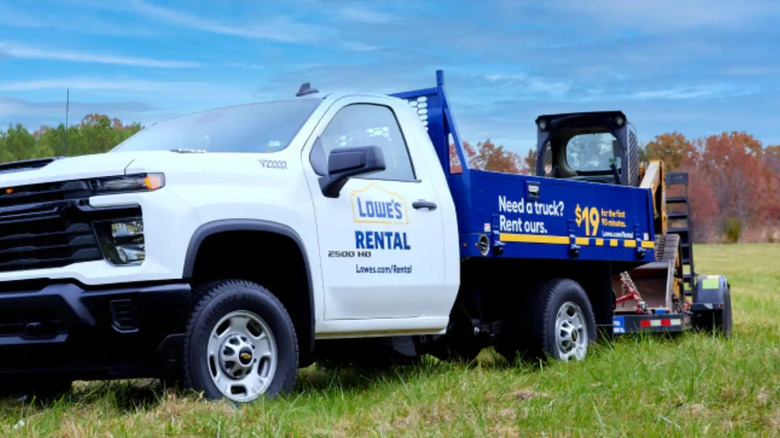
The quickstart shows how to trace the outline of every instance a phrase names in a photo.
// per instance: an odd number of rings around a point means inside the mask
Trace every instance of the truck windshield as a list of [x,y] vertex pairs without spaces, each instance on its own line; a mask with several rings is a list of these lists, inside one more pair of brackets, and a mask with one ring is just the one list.
[[579,171],[591,172],[598,171],[610,171],[610,165],[613,159],[618,169],[621,167],[621,161],[615,152],[620,150],[617,138],[610,133],[599,133],[595,134],[584,134],[576,135],[569,140],[566,146],[566,162],[573,169]]
[[285,149],[308,118],[323,100],[320,99],[299,99],[241,105],[204,111],[186,115],[165,121],[143,129],[114,148],[111,152],[128,151],[177,150],[200,150],[211,152],[268,153]]

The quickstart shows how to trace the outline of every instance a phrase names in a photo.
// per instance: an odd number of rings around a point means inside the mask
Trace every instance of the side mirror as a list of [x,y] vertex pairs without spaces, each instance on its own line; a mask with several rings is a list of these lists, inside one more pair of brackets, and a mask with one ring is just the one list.
[[330,153],[328,159],[328,175],[319,178],[320,187],[323,193],[327,197],[334,198],[338,196],[342,187],[345,185],[349,178],[384,170],[386,167],[383,152],[378,146],[363,146],[361,147],[350,147],[333,149]]

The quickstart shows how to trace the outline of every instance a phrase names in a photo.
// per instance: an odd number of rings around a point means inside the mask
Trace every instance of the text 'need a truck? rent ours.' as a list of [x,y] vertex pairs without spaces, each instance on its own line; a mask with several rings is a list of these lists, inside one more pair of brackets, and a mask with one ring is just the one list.
[[[730,287],[723,276],[695,276],[689,226],[669,224],[667,211],[676,201],[666,199],[665,186],[684,177],[665,173],[659,162],[638,163],[634,136],[620,111],[540,116],[537,175],[504,174],[468,168],[440,73],[434,87],[391,95],[331,94],[320,98],[307,87],[294,99],[221,108],[178,117],[141,130],[107,154],[0,164],[0,315],[0,387],[3,391],[50,392],[67,390],[73,380],[153,377],[180,381],[211,399],[226,398],[239,404],[291,390],[299,368],[314,363],[407,364],[428,353],[444,360],[469,360],[491,345],[506,358],[584,359],[592,342],[635,331],[680,331],[692,326],[731,331]],[[458,169],[449,167],[451,144],[463,165]]]

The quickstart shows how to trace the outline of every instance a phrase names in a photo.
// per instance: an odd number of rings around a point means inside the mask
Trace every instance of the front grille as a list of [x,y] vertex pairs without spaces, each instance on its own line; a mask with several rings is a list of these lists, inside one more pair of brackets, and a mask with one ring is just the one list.
[[[48,204],[55,203],[58,201],[80,199],[86,199],[93,193],[88,181],[77,181],[70,181],[40,184],[18,187],[0,188],[0,209],[4,213],[6,208],[17,209],[28,207],[32,205],[39,205],[42,209]],[[0,217],[4,217],[3,213]]]
[[94,209],[88,205],[88,199],[92,192],[88,182],[78,180],[18,187],[0,188],[0,272],[7,271],[61,267],[72,263],[99,260],[103,257],[92,226],[92,221],[127,214],[127,208],[118,211],[114,210]]

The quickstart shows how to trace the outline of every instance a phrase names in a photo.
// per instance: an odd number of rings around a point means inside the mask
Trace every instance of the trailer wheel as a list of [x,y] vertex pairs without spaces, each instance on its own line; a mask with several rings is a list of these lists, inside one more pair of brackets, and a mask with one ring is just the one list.
[[235,403],[250,402],[262,396],[272,397],[292,389],[297,376],[298,362],[298,349],[295,331],[290,317],[281,302],[269,291],[256,283],[242,280],[222,280],[205,285],[189,322],[185,339],[183,365],[188,386],[210,399],[226,398]]
[[554,279],[538,283],[530,293],[521,313],[521,318],[515,326],[518,330],[514,330],[496,344],[496,350],[511,361],[518,352],[525,359],[581,360],[586,357],[589,345],[596,340],[596,330],[595,319],[591,304],[585,292],[577,282],[569,279]]
[[718,327],[720,330],[721,334],[727,338],[731,338],[732,328],[732,310],[730,292],[730,287],[728,287],[724,294],[724,307],[721,313],[721,318]]

